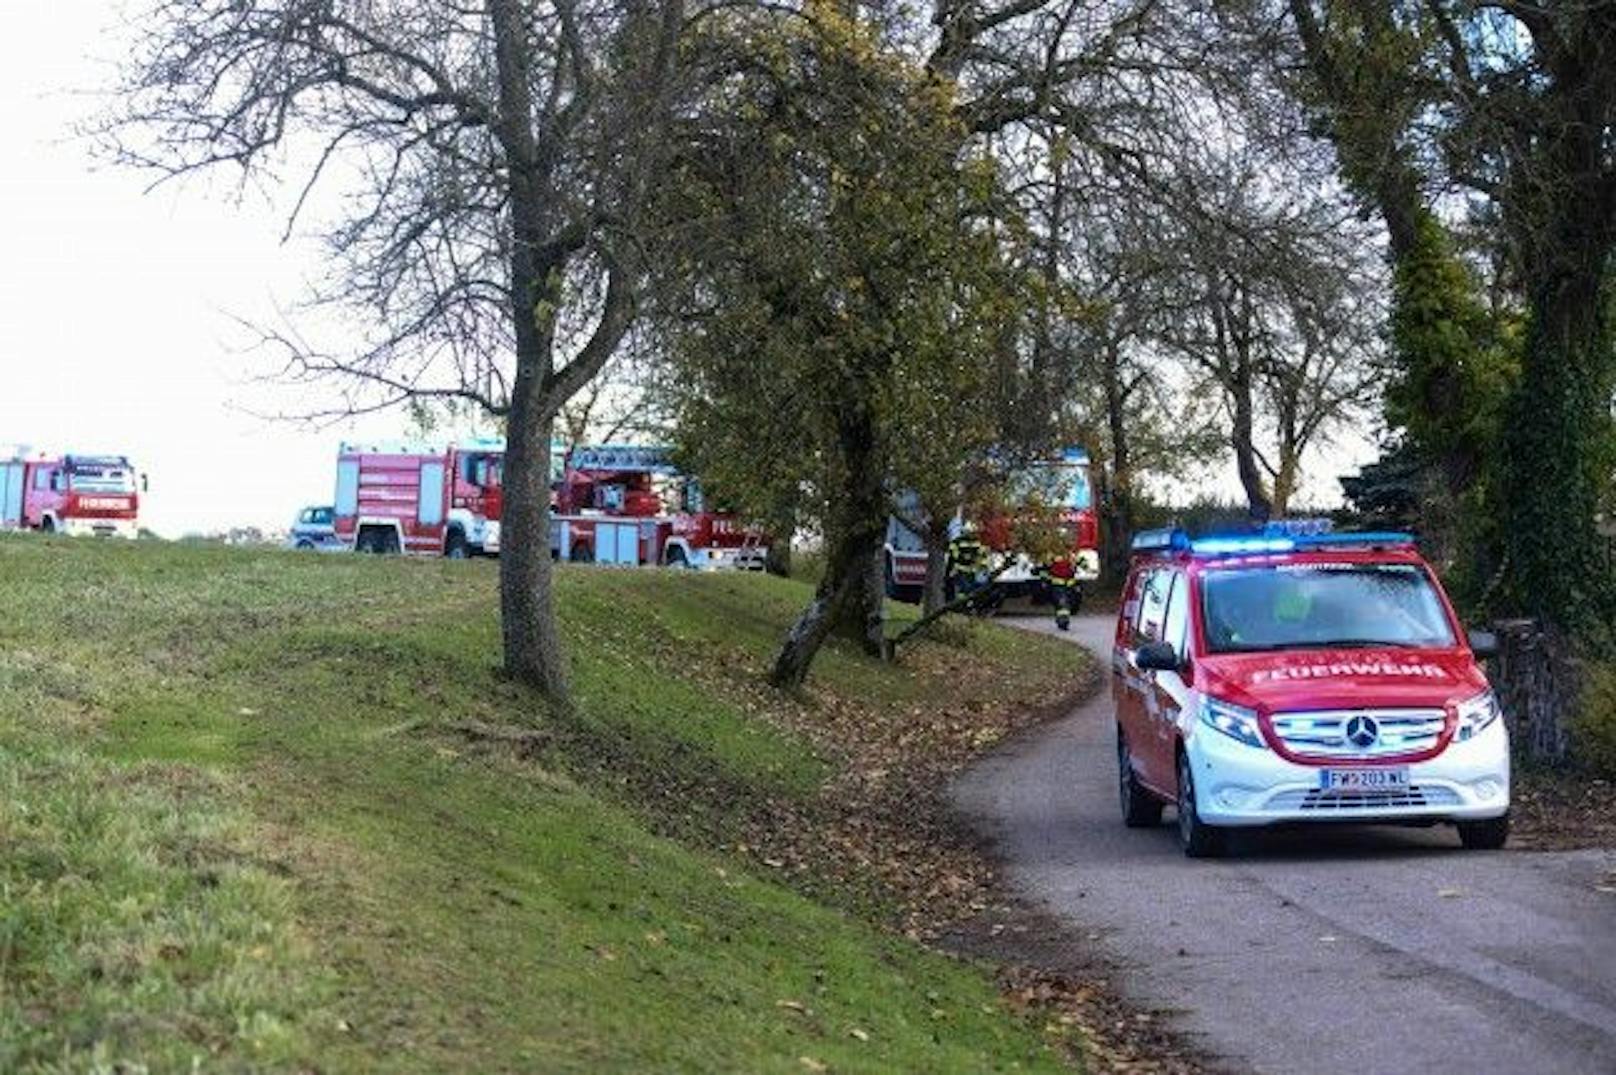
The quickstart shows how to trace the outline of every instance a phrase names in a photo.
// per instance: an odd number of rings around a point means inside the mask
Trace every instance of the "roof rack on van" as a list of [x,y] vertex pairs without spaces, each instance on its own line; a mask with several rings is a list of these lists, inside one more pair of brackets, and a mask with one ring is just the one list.
[[1244,532],[1225,531],[1193,537],[1180,526],[1138,532],[1133,539],[1132,550],[1135,555],[1169,555],[1186,553],[1196,556],[1235,556],[1335,548],[1344,549],[1367,549],[1414,546],[1416,538],[1410,533],[1385,531],[1353,532],[1332,532],[1328,520],[1274,520]]

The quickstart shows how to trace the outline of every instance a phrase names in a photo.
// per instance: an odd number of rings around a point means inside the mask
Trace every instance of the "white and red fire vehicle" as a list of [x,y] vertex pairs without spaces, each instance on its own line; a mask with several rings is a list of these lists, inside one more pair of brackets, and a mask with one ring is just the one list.
[[332,530],[338,540],[357,551],[376,553],[408,553],[458,558],[499,552],[504,441],[491,438],[470,441],[444,448],[405,444],[343,444],[339,449]]
[[1217,854],[1231,828],[1305,822],[1454,823],[1466,848],[1497,848],[1507,839],[1511,771],[1506,723],[1478,660],[1497,648],[1492,635],[1464,631],[1438,582],[1407,534],[1301,532],[1272,524],[1261,533],[1191,539],[1180,529],[1140,533],[1116,628],[1113,663],[1120,801],[1124,820],[1131,828],[1159,824],[1164,805],[1175,805],[1180,843],[1191,857]]
[[72,454],[54,455],[18,451],[0,456],[0,529],[24,529],[78,535],[137,538],[140,494],[146,489],[146,481],[124,456]]
[[763,533],[740,522],[732,513],[710,510],[698,481],[674,468],[666,448],[646,446],[604,445],[579,447],[567,454],[554,494],[551,533],[552,552],[557,558],[577,562],[660,565],[698,569],[729,568],[763,570],[768,550]]
[[[1059,458],[1029,466],[1010,483],[1011,501],[1035,499],[1056,509],[1060,531],[1068,541],[1068,554],[1079,588],[1099,578],[1098,523],[1094,509],[1088,452],[1080,448],[1066,448]],[[1012,515],[997,513],[983,517],[956,517],[950,530],[955,536],[967,522],[990,553],[996,589],[1005,597],[1027,597],[1040,604],[1053,600],[1035,559],[1015,546],[1016,519]],[[895,600],[919,601],[924,584],[928,554],[922,538],[896,516],[889,519],[884,555],[887,595]]]

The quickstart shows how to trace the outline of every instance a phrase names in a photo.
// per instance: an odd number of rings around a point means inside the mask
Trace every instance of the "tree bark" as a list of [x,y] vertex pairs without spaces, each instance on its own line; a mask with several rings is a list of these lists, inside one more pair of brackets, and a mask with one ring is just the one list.
[[500,589],[504,668],[509,675],[536,688],[559,706],[570,705],[565,660],[552,600],[549,546],[549,471],[554,412],[546,398],[564,259],[542,257],[547,229],[540,154],[533,130],[531,64],[521,6],[516,0],[493,0],[489,9],[494,32],[500,108],[497,132],[508,159],[511,227],[511,302],[516,358],[508,419],[501,544]]
[[843,485],[828,536],[826,566],[815,596],[789,631],[768,678],[777,687],[797,687],[804,681],[816,653],[832,632],[856,639],[867,654],[880,657],[884,652],[884,579],[880,560],[889,506],[884,486],[884,469],[876,458],[876,432],[867,397],[854,390],[843,397],[861,400],[844,411],[837,434]]
[[791,575],[792,555],[790,535],[783,536],[771,536],[765,558],[765,571],[769,574],[788,579]]
[[1103,546],[1107,576],[1119,580],[1125,577],[1129,567],[1132,535],[1136,525],[1133,491],[1132,448],[1126,415],[1127,391],[1122,383],[1120,350],[1114,339],[1106,344],[1103,356],[1102,375],[1110,452],[1109,500],[1104,516],[1105,530]]
[[1250,334],[1251,321],[1250,298],[1242,290],[1239,313],[1229,312],[1231,323],[1228,334],[1227,390],[1229,394],[1232,414],[1230,441],[1235,457],[1238,475],[1248,502],[1248,511],[1254,519],[1265,521],[1273,516],[1274,504],[1264,482],[1255,446],[1254,389]]
[[[1600,477],[1591,463],[1600,457],[1596,442],[1604,430],[1610,398],[1607,350],[1610,343],[1601,292],[1602,259],[1581,264],[1556,258],[1557,264],[1538,266],[1530,282],[1531,315],[1520,381],[1505,434],[1507,485],[1505,541],[1517,610],[1541,619],[1552,630],[1575,630],[1600,615],[1599,600],[1609,595],[1609,580],[1589,576],[1590,565],[1598,562],[1599,540],[1596,523]],[[1577,224],[1568,218],[1557,232],[1576,234]]]
[[[870,584],[879,579],[876,569],[881,544],[860,533],[839,541],[828,551],[826,567],[814,597],[790,628],[770,672],[769,682],[776,687],[791,688],[802,685],[819,649],[833,632],[849,635],[860,640],[868,654],[880,657],[883,648],[878,640],[872,647],[871,618]],[[880,605],[875,602],[873,612],[875,630],[881,630]]]
[[941,543],[928,540],[926,570],[922,594],[922,614],[928,615],[942,608],[947,602],[947,584],[948,562],[947,535],[945,530]]

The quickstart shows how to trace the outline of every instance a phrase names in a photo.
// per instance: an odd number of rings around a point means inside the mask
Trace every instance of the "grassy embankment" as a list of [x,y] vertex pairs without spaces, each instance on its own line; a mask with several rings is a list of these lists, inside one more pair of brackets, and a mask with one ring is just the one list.
[[991,674],[951,679],[963,651],[921,642],[901,667],[881,667],[833,646],[804,697],[783,700],[756,686],[757,673],[806,589],[778,579],[582,569],[562,572],[559,585],[580,703],[576,717],[560,718],[496,674],[495,566],[13,538],[0,548],[0,1070],[513,1070],[976,1071],[1059,1067],[1057,1047],[1003,1004],[984,970],[930,953],[845,909],[880,918],[879,898],[829,879],[817,903],[813,878],[780,876],[734,847],[761,816],[810,817],[849,764],[836,745],[836,720],[893,728],[938,705],[1004,707],[1030,690],[1071,683],[1072,651],[973,625],[963,655]]

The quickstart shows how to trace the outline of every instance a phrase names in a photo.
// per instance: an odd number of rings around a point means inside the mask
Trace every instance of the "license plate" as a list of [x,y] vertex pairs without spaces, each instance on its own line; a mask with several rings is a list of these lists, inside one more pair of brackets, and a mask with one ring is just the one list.
[[1408,768],[1376,768],[1372,769],[1326,769],[1321,771],[1320,786],[1326,790],[1359,790],[1407,788],[1411,782]]

